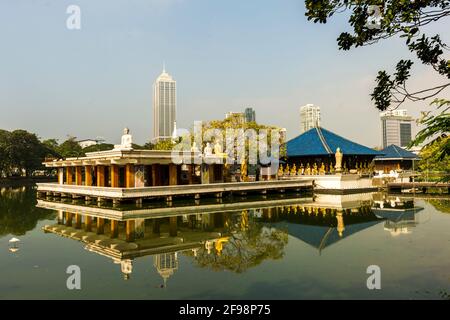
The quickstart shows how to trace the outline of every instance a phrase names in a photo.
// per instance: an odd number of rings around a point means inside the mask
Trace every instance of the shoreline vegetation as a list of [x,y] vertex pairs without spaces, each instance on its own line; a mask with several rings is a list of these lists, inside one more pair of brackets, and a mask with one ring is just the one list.
[[33,186],[37,183],[52,182],[56,182],[58,177],[54,176],[38,176],[30,177],[20,176],[16,176],[14,177],[0,177],[0,187],[14,187],[29,186]]

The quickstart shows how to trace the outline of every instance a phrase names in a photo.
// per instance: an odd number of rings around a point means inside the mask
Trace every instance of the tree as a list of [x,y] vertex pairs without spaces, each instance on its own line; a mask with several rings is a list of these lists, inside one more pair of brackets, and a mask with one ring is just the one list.
[[430,37],[423,34],[423,28],[440,20],[450,15],[450,0],[363,0],[357,1],[353,0],[305,0],[307,18],[317,23],[325,23],[335,14],[350,11],[349,25],[353,28],[353,33],[342,32],[337,40],[340,50],[349,50],[353,47],[366,46],[371,45],[379,41],[397,36],[405,39],[405,43],[409,51],[413,52],[422,63],[431,67],[442,79],[442,84],[412,92],[407,87],[406,82],[411,77],[412,60],[402,60],[398,62],[395,73],[391,76],[385,71],[380,71],[376,79],[377,84],[371,96],[378,110],[385,110],[393,105],[397,107],[406,101],[420,101],[436,96],[450,86],[450,61],[445,58],[443,53],[450,48],[441,39],[438,34]]
[[69,136],[67,140],[62,143],[58,148],[58,152],[63,158],[74,157],[81,157],[85,155],[82,148],[76,140],[76,137]]
[[10,132],[9,132],[5,130],[0,130],[0,178],[4,175],[9,175],[10,161],[9,152],[9,148],[8,148],[10,144],[9,140],[10,138]]
[[10,133],[9,144],[7,154],[9,154],[10,161],[10,165],[21,171],[23,169],[28,177],[33,171],[43,167],[42,162],[49,151],[46,146],[43,145],[35,134],[30,133],[24,130],[16,130]]
[[83,149],[82,148],[83,153],[94,152],[111,150],[115,147],[114,146],[113,144],[100,143],[102,144],[97,144],[89,146]]

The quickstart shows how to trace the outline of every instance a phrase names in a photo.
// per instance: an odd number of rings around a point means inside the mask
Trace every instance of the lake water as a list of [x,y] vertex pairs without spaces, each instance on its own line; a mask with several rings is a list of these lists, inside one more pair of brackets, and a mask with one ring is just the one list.
[[[157,208],[152,204],[146,204],[141,208],[100,208],[95,204],[49,199],[41,200],[38,207],[34,188],[0,188],[0,299],[30,298],[49,299],[269,299],[448,299],[450,291],[450,199],[424,199],[376,194],[342,196],[251,198],[222,203],[192,203],[174,204],[172,208]],[[96,219],[102,215],[121,214],[125,212],[138,214],[133,219],[134,240],[126,242],[127,228],[125,222],[119,222],[119,238],[111,240],[109,219],[105,219],[104,234],[97,234]],[[68,265],[78,265],[81,271],[81,290],[68,290],[66,283],[69,276],[66,272]],[[381,272],[381,289],[369,290],[367,286],[367,267],[377,265]],[[85,231],[85,219],[92,212],[92,231]],[[82,226],[77,226],[77,218],[83,217]],[[12,237],[18,238],[21,242],[9,243]]]

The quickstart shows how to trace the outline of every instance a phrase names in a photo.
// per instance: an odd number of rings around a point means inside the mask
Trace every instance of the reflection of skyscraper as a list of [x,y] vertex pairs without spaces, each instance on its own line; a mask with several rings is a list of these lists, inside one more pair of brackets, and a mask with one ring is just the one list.
[[164,286],[166,286],[167,279],[174,274],[174,273],[178,268],[178,257],[177,252],[171,252],[167,253],[164,253],[155,255],[153,259],[154,259],[154,266],[163,279],[164,281]]
[[170,139],[174,129],[174,124],[176,120],[176,81],[166,72],[164,68],[162,73],[156,80],[153,86],[153,140],[156,142],[161,140]]
[[312,104],[307,104],[307,105],[300,107],[300,133],[303,133],[315,127],[319,127],[320,126],[321,116],[320,111],[320,107],[316,106]]
[[396,110],[392,111],[388,111],[380,113],[380,117],[382,125],[382,147],[385,148],[391,145],[394,145],[402,147],[407,147],[412,139],[412,126],[411,122],[413,121],[412,117],[407,115],[407,110]]

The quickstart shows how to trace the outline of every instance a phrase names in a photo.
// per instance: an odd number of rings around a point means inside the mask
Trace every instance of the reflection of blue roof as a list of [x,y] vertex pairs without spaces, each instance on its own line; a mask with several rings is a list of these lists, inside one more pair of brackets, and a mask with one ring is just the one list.
[[349,225],[346,225],[342,237],[340,237],[336,228],[332,227],[308,225],[296,224],[288,224],[288,233],[292,236],[320,250],[321,250],[345,238],[364,230],[374,226],[383,221],[382,219],[368,222]]
[[334,155],[336,152],[337,148],[340,148],[344,155],[363,155],[374,156],[381,155],[382,153],[346,139],[327,130],[319,127],[320,128],[313,128],[287,142],[287,157],[306,156],[311,156]]
[[375,160],[392,159],[400,159],[413,160],[417,160],[420,158],[415,154],[413,153],[401,148],[401,147],[394,145],[390,145],[381,151],[382,155],[377,156]]

